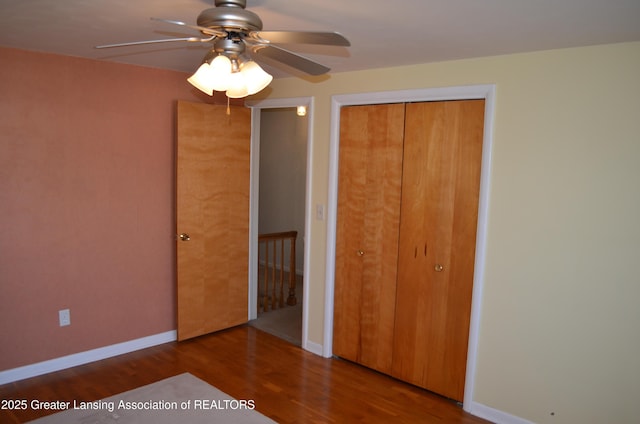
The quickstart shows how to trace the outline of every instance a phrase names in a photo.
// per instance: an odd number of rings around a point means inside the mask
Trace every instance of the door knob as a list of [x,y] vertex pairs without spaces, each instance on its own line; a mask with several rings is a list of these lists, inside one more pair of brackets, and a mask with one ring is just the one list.
[[436,272],[441,272],[443,270],[443,266],[440,264],[436,264],[434,268]]
[[359,256],[363,256],[364,255],[364,251],[362,250],[358,250],[357,253]]
[[190,236],[186,233],[183,233],[179,235],[180,240],[183,241],[188,241],[190,240]]

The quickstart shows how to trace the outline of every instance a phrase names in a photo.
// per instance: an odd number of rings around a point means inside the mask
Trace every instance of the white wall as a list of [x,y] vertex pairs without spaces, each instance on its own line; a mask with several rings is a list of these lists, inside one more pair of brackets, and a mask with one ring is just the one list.
[[[640,42],[558,50],[338,74],[322,82],[290,78],[274,81],[268,98],[314,96],[315,106],[311,204],[327,204],[331,95],[476,84],[497,84],[484,289],[474,401],[503,413],[503,418],[511,417],[541,423],[629,423],[637,421],[637,403],[640,398],[640,306],[640,130]],[[309,339],[322,345],[326,254],[326,221],[314,220],[311,226],[309,264]]]

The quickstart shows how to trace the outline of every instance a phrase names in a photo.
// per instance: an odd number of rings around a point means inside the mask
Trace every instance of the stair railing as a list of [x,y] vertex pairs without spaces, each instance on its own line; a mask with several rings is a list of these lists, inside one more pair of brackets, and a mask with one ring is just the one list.
[[[262,274],[258,279],[259,285],[257,309],[258,313],[284,307],[285,303],[284,296],[285,274],[288,274],[288,296],[286,300],[286,305],[296,305],[296,256],[295,247],[297,235],[297,231],[274,233],[258,235],[258,267],[262,270]],[[288,267],[285,267],[286,246],[288,241],[289,247],[289,259]]]

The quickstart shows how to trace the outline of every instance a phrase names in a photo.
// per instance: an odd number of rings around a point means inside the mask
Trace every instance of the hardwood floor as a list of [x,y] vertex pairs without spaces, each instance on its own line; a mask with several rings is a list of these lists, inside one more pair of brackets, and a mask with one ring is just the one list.
[[[73,368],[0,386],[0,399],[21,399],[47,401],[88,401],[100,399],[178,374],[188,372],[238,399],[251,399],[255,401],[256,410],[280,423],[488,423],[483,420],[465,413],[460,406],[449,400],[346,361],[319,357],[276,337],[249,326],[245,325],[187,341],[169,343]],[[0,423],[21,423],[46,415],[51,412],[28,409],[21,411],[0,410]]]

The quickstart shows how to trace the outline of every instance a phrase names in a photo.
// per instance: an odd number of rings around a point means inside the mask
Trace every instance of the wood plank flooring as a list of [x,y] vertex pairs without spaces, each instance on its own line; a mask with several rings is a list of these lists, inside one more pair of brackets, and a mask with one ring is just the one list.
[[[186,341],[169,343],[65,370],[0,386],[0,399],[21,399],[47,401],[90,401],[106,397],[185,372],[190,373],[238,399],[253,399],[258,411],[280,423],[488,423],[483,420],[466,413],[455,403],[423,390],[343,360],[322,358],[269,334],[249,326],[245,325]],[[22,423],[51,413],[51,411],[36,411],[29,409],[21,411],[0,410],[0,423]]]

